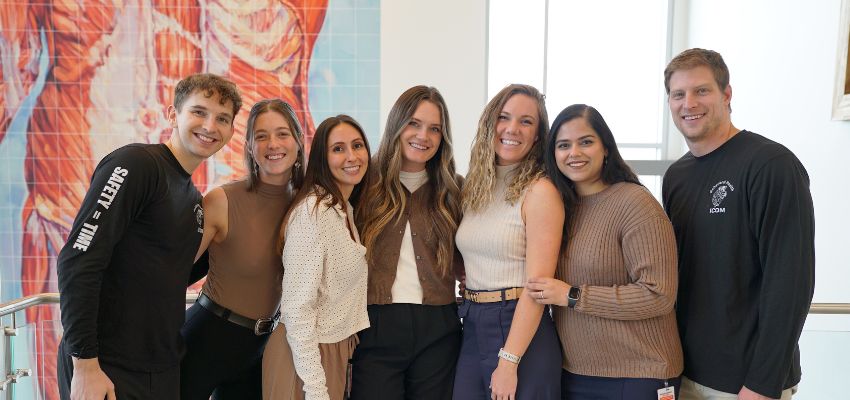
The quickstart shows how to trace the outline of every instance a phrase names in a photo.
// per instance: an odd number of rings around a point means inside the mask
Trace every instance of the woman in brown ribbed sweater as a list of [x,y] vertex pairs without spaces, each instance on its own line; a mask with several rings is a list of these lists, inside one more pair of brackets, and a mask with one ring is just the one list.
[[555,278],[529,279],[527,293],[540,303],[557,305],[554,316],[563,351],[562,393],[565,399],[658,399],[677,391],[683,366],[683,357],[673,309],[677,287],[677,262],[675,237],[670,223],[659,204],[643,186],[619,154],[613,135],[599,112],[588,105],[578,104],[566,108],[556,118],[547,137],[547,148],[544,156],[547,172],[561,193],[567,210],[561,255]]

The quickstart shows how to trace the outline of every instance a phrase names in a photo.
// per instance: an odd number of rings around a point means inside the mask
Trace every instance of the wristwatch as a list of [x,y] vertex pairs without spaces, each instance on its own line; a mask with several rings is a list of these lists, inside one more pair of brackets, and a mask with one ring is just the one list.
[[504,348],[500,348],[499,352],[498,353],[498,357],[515,364],[519,364],[520,361],[522,357],[520,356],[515,355],[506,351]]
[[582,288],[573,286],[574,287],[571,287],[567,295],[567,302],[568,308],[574,308],[581,294],[581,289]]

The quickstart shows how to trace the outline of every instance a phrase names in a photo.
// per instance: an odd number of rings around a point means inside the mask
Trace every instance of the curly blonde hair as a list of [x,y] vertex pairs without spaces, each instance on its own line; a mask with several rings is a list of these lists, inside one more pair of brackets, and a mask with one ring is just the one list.
[[548,116],[545,105],[545,97],[534,86],[519,84],[511,84],[504,88],[492,98],[485,108],[480,118],[476,135],[473,140],[469,171],[462,192],[462,202],[464,211],[479,211],[493,200],[493,193],[496,183],[496,156],[494,148],[495,128],[500,114],[506,102],[514,95],[524,95],[536,100],[538,110],[538,127],[534,144],[517,169],[508,185],[504,200],[513,205],[520,197],[529,184],[544,175],[542,160],[545,136],[549,128]]

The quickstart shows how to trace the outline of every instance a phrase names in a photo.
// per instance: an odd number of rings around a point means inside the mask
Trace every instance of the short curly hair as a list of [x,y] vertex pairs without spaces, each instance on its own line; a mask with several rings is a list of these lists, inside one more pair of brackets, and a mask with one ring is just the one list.
[[175,88],[174,97],[174,107],[179,111],[187,99],[196,91],[203,91],[205,97],[211,97],[215,94],[218,94],[220,98],[219,102],[222,106],[229,100],[232,104],[234,118],[238,113],[242,106],[242,101],[241,96],[237,87],[234,83],[220,76],[208,73],[190,75],[179,81]]

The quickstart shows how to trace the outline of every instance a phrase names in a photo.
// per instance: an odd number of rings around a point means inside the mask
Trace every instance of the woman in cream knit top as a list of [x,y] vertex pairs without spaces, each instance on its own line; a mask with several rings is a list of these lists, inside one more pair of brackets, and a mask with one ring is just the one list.
[[557,305],[554,314],[564,356],[563,391],[571,398],[623,398],[608,391],[614,388],[637,398],[653,398],[663,391],[677,391],[683,360],[673,308],[677,289],[677,268],[676,245],[671,225],[659,204],[640,183],[620,156],[610,129],[596,110],[586,105],[573,105],[561,112],[555,120],[547,140],[546,163],[547,171],[560,191],[567,209],[564,244],[555,279],[531,279],[528,288],[539,303]]
[[521,291],[528,278],[554,277],[563,222],[563,207],[556,189],[549,180],[542,176],[541,159],[548,119],[542,94],[533,87],[525,85],[510,85],[498,93],[485,107],[473,145],[470,170],[463,188],[464,215],[455,238],[466,268],[465,300],[458,310],[463,320],[463,335],[453,391],[453,399],[561,399],[558,377],[561,362],[555,330],[547,307],[541,306]]
[[526,267],[525,263],[526,245],[525,225],[521,213],[525,192],[523,192],[514,204],[504,201],[509,181],[513,178],[519,164],[503,166],[496,166],[496,179],[493,194],[495,201],[479,212],[467,214],[459,228],[457,236],[457,245],[461,249],[465,261],[466,279],[465,284],[468,289],[490,291],[515,287],[524,287],[526,279]]
[[306,400],[342,400],[345,396],[347,363],[353,353],[357,332],[369,326],[366,304],[368,266],[365,257],[366,249],[361,243],[353,218],[353,210],[349,200],[356,201],[364,184],[361,183],[369,166],[370,155],[363,129],[350,117],[341,115],[327,119],[318,126],[313,142],[303,188],[296,194],[282,230],[284,272],[282,290],[281,312],[298,377],[302,380]]

